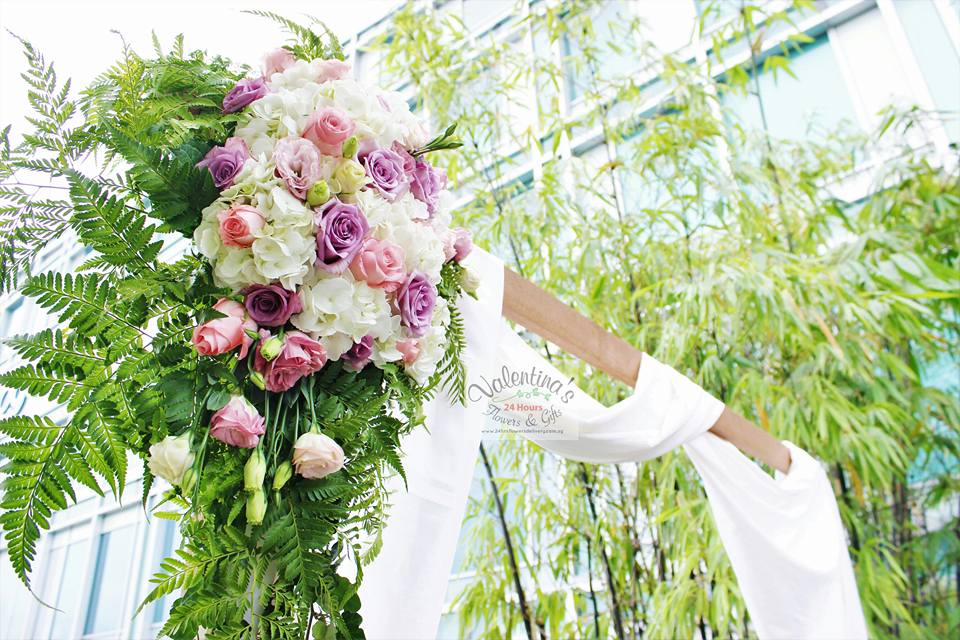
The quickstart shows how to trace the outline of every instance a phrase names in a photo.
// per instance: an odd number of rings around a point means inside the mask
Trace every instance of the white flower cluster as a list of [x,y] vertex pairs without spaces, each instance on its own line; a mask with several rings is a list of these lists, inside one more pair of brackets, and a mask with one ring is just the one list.
[[217,200],[204,209],[194,238],[197,248],[212,265],[215,282],[247,297],[259,287],[279,290],[290,315],[267,322],[258,317],[263,300],[247,305],[252,320],[267,326],[297,328],[321,343],[331,361],[342,358],[355,367],[401,361],[407,372],[421,384],[431,376],[444,352],[450,316],[447,302],[438,295],[442,267],[448,261],[461,259],[466,252],[455,244],[461,232],[449,229],[451,200],[443,173],[412,152],[427,143],[427,131],[399,94],[363,85],[349,76],[349,66],[338,60],[295,61],[274,53],[279,66],[264,70],[263,77],[245,79],[225,98],[224,109],[240,113],[234,137],[209,152],[203,161],[221,192]]

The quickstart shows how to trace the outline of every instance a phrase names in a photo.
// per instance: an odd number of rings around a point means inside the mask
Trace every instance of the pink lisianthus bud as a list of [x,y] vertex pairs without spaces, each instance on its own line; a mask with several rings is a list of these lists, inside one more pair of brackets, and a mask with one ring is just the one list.
[[294,65],[297,60],[292,53],[286,49],[282,48],[277,48],[264,55],[262,62],[262,69],[263,77],[269,80],[274,73],[282,72]]
[[243,396],[237,395],[231,397],[229,402],[212,416],[210,426],[210,436],[229,445],[244,448],[254,448],[265,431],[265,420],[257,411]]
[[294,444],[293,463],[298,474],[305,478],[312,479],[319,479],[336,472],[344,467],[344,453],[342,449],[334,440],[323,434],[313,432],[309,432],[301,435]]

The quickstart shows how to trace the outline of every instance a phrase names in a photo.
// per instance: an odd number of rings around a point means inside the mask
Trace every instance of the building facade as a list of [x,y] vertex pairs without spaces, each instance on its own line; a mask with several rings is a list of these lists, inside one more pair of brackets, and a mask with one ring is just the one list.
[[[879,110],[891,103],[912,103],[955,116],[928,133],[927,143],[940,154],[950,154],[960,140],[960,1],[954,0],[831,0],[816,3],[816,10],[801,17],[795,26],[813,40],[792,55],[793,77],[760,73],[768,128],[773,137],[801,138],[812,113],[827,127],[845,121],[866,131],[876,124]],[[31,584],[37,596],[55,609],[45,607],[20,585],[7,560],[4,543],[0,540],[0,639],[119,639],[155,637],[170,603],[166,598],[133,615],[149,588],[149,578],[179,542],[175,523],[147,516],[141,505],[136,468],[132,467],[128,489],[119,503],[111,496],[102,498],[80,487],[77,504],[55,515],[41,542]],[[639,2],[611,1],[602,5],[595,19],[597,26],[633,13],[650,22],[661,50],[686,51],[690,57],[709,55],[709,23],[703,33],[693,28],[709,4],[719,5],[720,13],[710,13],[712,22],[723,20],[725,10],[735,12],[740,2],[710,3],[700,0],[647,0]],[[495,0],[419,1],[424,11],[443,11],[458,16],[477,37],[493,37],[513,47],[525,47],[530,58],[547,55],[563,58],[577,55],[569,46],[542,51],[534,40],[522,37],[523,24],[516,17],[554,0],[549,0]],[[0,298],[0,336],[31,333],[50,325],[50,319],[31,302],[13,293]],[[358,78],[379,82],[378,52],[364,47],[389,26],[389,13],[346,41]],[[56,420],[63,409],[27,398],[23,393],[0,389],[0,416],[46,413]],[[600,131],[578,131],[562,152],[601,165],[608,160]],[[85,258],[81,249],[67,241],[47,247],[35,270],[68,270]],[[575,68],[570,67],[558,83],[566,110],[574,114],[583,91]],[[729,94],[723,98],[723,110],[747,123],[760,119],[755,101]],[[449,601],[473,576],[459,567],[459,554],[448,592]],[[451,608],[440,625],[439,638],[458,637],[456,614]],[[18,366],[13,352],[0,345],[0,371]],[[642,197],[643,186],[624,182],[618,186],[626,199]],[[629,45],[611,64],[630,71]],[[782,34],[771,34],[763,43],[764,50],[776,47]],[[518,180],[535,173],[533,167],[516,167]],[[473,491],[482,494],[483,475],[477,474]]]

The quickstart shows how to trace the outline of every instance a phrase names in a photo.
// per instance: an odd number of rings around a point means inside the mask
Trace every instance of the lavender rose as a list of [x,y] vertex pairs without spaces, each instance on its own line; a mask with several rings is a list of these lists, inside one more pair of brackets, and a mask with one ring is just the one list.
[[369,226],[365,217],[356,205],[343,203],[338,198],[332,198],[324,205],[318,209],[315,218],[317,229],[316,237],[317,249],[317,259],[316,266],[330,273],[339,274],[346,270],[361,247],[364,239],[369,230]]
[[416,158],[412,171],[408,175],[410,186],[410,190],[414,197],[427,205],[428,211],[431,217],[436,213],[440,193],[445,187],[447,178],[445,173],[420,158]]
[[211,173],[215,185],[219,190],[232,186],[234,179],[241,170],[245,162],[250,156],[245,142],[240,137],[230,137],[222,147],[213,147],[196,166],[200,168],[207,168]]
[[396,302],[400,312],[401,323],[409,329],[412,335],[419,337],[425,334],[430,325],[437,295],[437,289],[422,272],[413,271],[397,294]]
[[237,112],[253,102],[263,97],[269,93],[269,89],[262,78],[244,78],[237,83],[224,97],[222,105],[223,113],[230,113]]
[[341,357],[348,369],[359,371],[368,363],[372,355],[374,339],[372,335],[365,335],[346,352]]
[[300,313],[303,309],[301,301],[297,293],[289,291],[278,284],[252,285],[243,290],[245,296],[244,304],[250,317],[260,326],[275,327],[283,326],[293,314]]
[[369,152],[362,159],[365,169],[373,184],[388,201],[392,202],[407,192],[409,188],[409,183],[406,175],[403,170],[404,166],[403,158],[393,150],[380,148]]

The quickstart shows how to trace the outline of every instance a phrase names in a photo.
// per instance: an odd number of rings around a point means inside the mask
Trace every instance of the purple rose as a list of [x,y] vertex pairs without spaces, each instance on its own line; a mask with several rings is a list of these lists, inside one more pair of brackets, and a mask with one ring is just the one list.
[[269,89],[262,78],[244,78],[237,83],[224,97],[222,105],[223,113],[231,113],[239,111],[251,103],[263,97],[269,93]]
[[447,178],[445,173],[420,158],[415,158],[413,169],[408,175],[410,186],[410,190],[414,197],[427,205],[431,218],[436,212],[440,192],[445,188]]
[[299,313],[303,310],[301,300],[296,292],[289,291],[278,284],[262,285],[257,284],[250,286],[243,290],[244,297],[244,305],[250,317],[260,326],[279,327],[285,324],[293,314]]
[[413,271],[397,294],[396,302],[400,312],[401,323],[407,327],[413,336],[419,337],[425,334],[430,324],[437,297],[437,289],[422,272]]
[[362,159],[366,172],[372,180],[373,184],[388,201],[392,202],[407,192],[409,188],[409,183],[406,175],[403,170],[404,166],[403,158],[393,150],[380,148],[372,151],[365,155]]
[[339,274],[346,270],[361,247],[369,228],[366,218],[357,206],[344,203],[337,198],[333,198],[317,210],[315,217],[317,228],[316,238],[317,248],[317,259],[316,266],[330,273]]
[[366,335],[357,342],[347,351],[341,357],[348,369],[356,371],[361,371],[369,361],[372,355],[374,339],[372,335]]
[[219,190],[232,186],[234,179],[242,168],[245,162],[250,156],[245,142],[240,137],[230,137],[222,147],[213,147],[196,166],[202,168],[207,168],[211,173],[215,185]]

